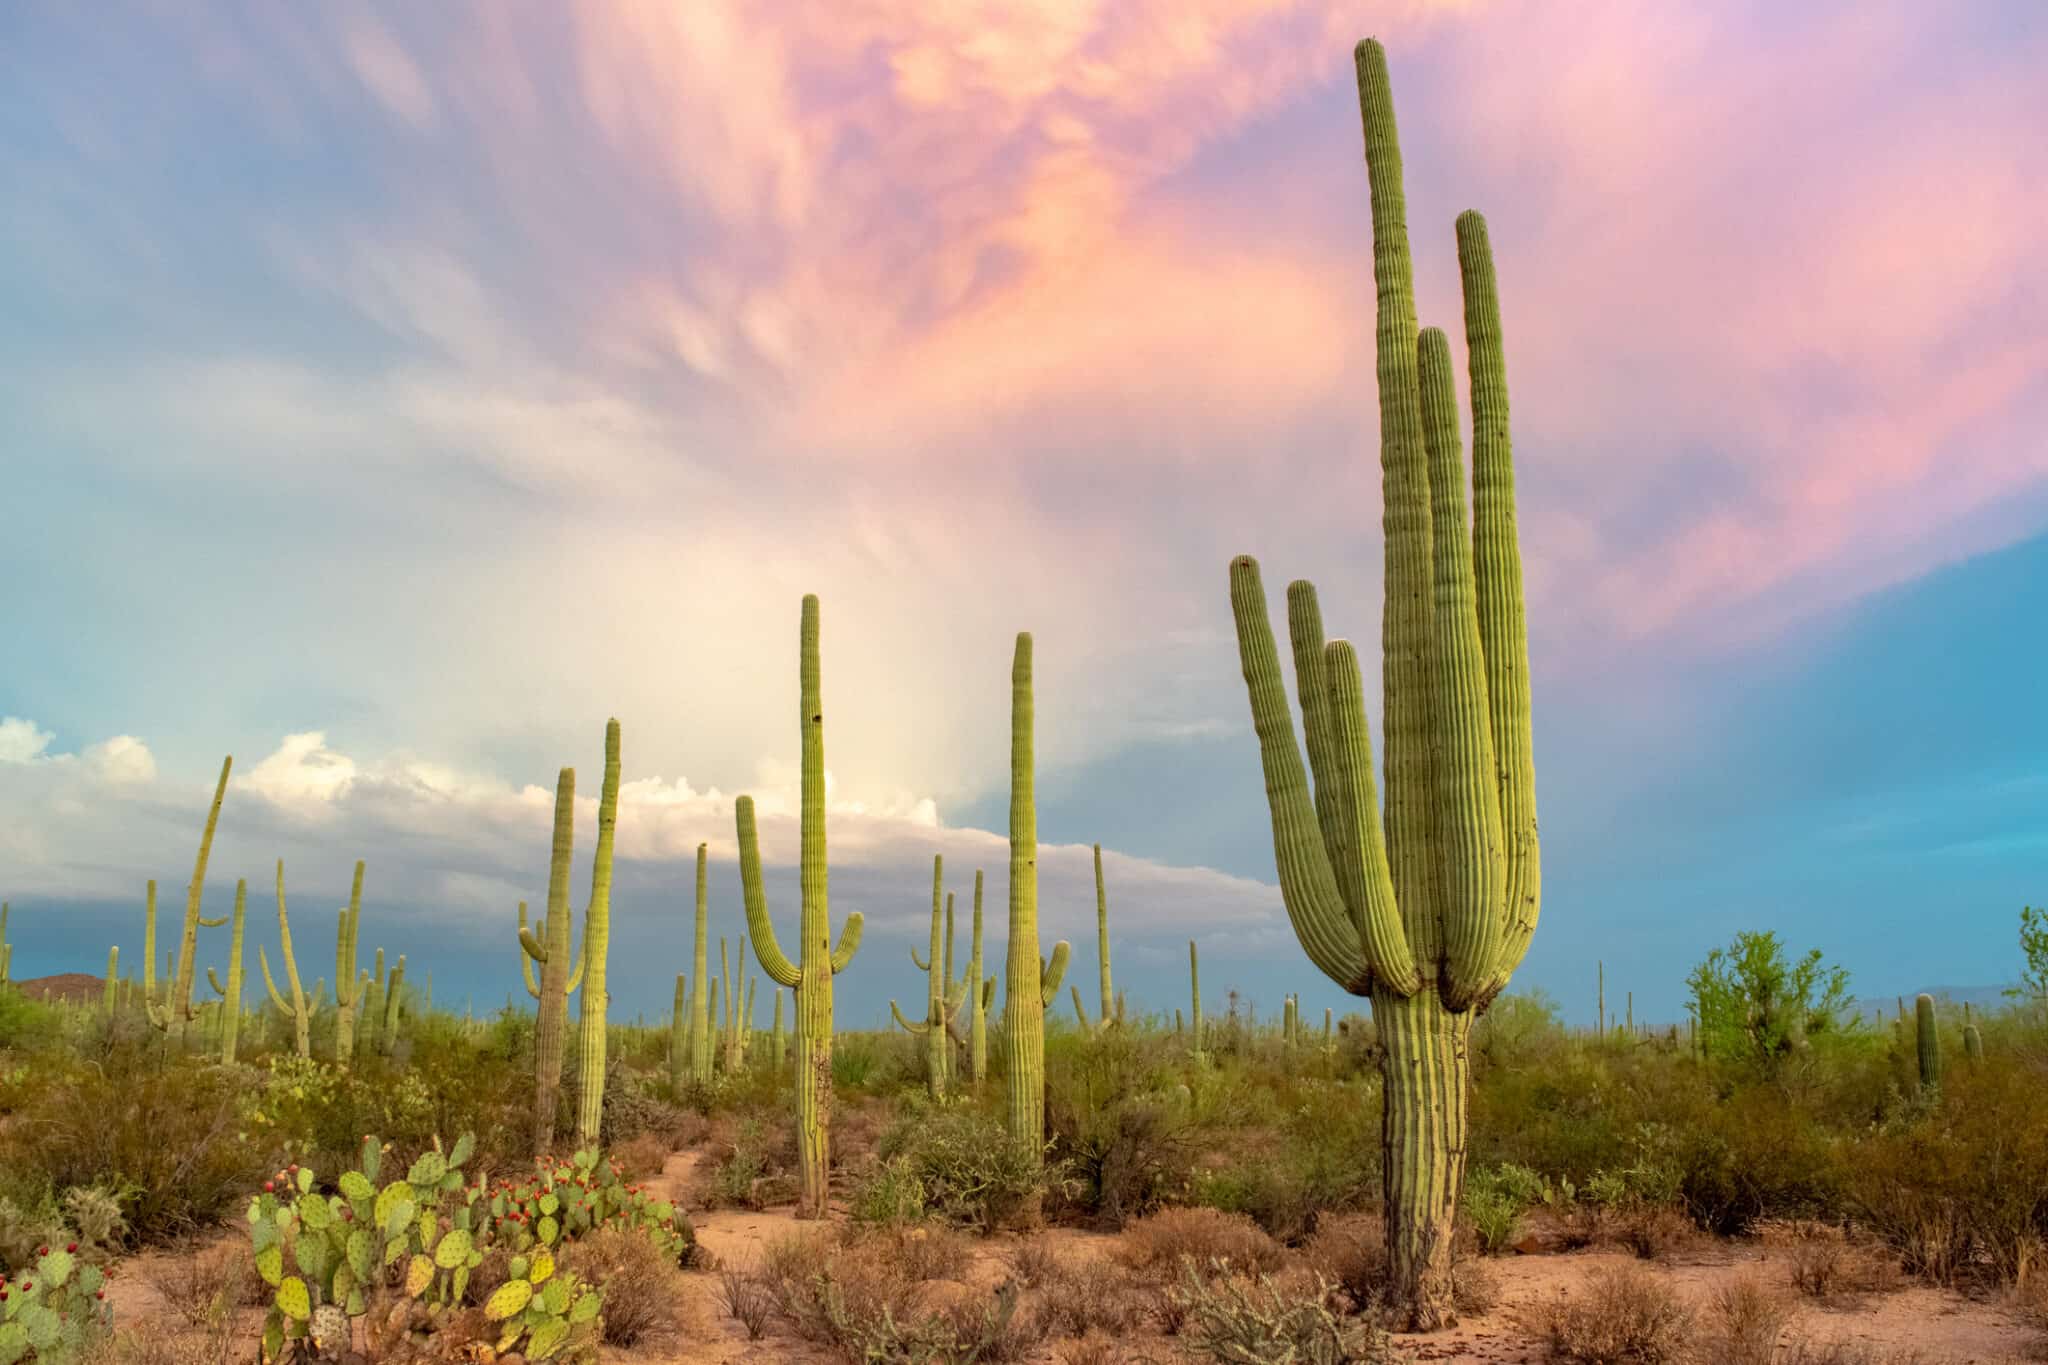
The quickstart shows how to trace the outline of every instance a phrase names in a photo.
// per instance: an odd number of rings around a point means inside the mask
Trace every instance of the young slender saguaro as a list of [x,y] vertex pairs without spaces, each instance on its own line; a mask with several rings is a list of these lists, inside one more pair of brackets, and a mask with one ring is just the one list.
[[796,1078],[799,1151],[799,1218],[822,1218],[827,1215],[830,1117],[833,1079],[831,1061],[833,1018],[832,976],[848,966],[859,946],[863,918],[857,912],[847,917],[836,951],[829,939],[818,598],[808,594],[802,601],[800,632],[800,719],[802,746],[800,813],[800,961],[793,964],[778,943],[766,904],[752,796],[739,796],[735,810],[746,915],[760,966],[773,982],[796,991],[797,1041]]
[[1050,965],[1041,963],[1037,924],[1037,862],[1033,672],[1033,638],[1027,631],[1016,636],[1012,681],[1012,780],[1010,810],[1009,914],[1005,986],[1005,1040],[1008,1052],[1007,1111],[1009,1138],[1033,1160],[1041,1160],[1044,1152],[1044,1012],[1056,993],[1071,947],[1064,939],[1056,944]]
[[708,844],[699,843],[696,856],[694,945],[693,961],[694,983],[690,1007],[690,1077],[697,1085],[707,1087],[711,1084],[713,1053],[711,1030],[707,941],[708,925],[708,877],[707,866]]
[[1473,416],[1473,519],[1467,527],[1459,427],[1448,343],[1440,330],[1418,331],[1394,111],[1383,49],[1368,39],[1355,52],[1372,206],[1377,312],[1376,342],[1384,500],[1383,731],[1386,797],[1382,830],[1357,654],[1346,640],[1325,641],[1313,586],[1299,581],[1288,588],[1288,616],[1310,771],[1304,772],[1256,561],[1242,556],[1230,565],[1233,612],[1266,780],[1284,906],[1311,961],[1349,992],[1369,997],[1384,1052],[1383,1196],[1393,1289],[1412,1326],[1429,1330],[1452,1322],[1450,1240],[1464,1172],[1469,1023],[1507,982],[1536,929],[1540,887],[1527,659],[1499,304],[1484,219],[1467,212],[1456,221]]
[[620,772],[620,724],[611,718],[606,729],[605,754],[590,897],[586,912],[582,959],[583,977],[579,1006],[579,1095],[577,1133],[579,1147],[593,1147],[599,1139],[606,1068],[606,1031],[609,905]]
[[544,944],[525,926],[522,906],[520,941],[525,954],[540,964],[535,1045],[535,1092],[532,1125],[534,1151],[546,1154],[552,1147],[560,1088],[568,996],[580,982],[584,964],[571,965],[572,945],[568,888],[573,848],[575,769],[565,767],[559,771],[555,805],[547,911],[543,922]]

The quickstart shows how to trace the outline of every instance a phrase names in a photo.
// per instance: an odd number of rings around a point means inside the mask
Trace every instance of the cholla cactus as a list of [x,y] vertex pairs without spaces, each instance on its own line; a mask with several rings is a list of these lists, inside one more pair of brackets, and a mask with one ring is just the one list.
[[828,1211],[829,1128],[832,1093],[833,976],[848,967],[859,946],[863,918],[857,912],[848,916],[836,951],[829,946],[829,926],[818,599],[813,595],[803,598],[800,628],[800,724],[802,740],[799,962],[792,963],[780,947],[766,906],[753,799],[746,794],[737,799],[735,810],[746,914],[761,968],[776,985],[795,989],[798,1044],[796,1066],[799,1160],[799,1218],[824,1218]]
[[281,943],[281,958],[291,990],[290,1003],[281,995],[271,972],[264,949],[259,944],[259,962],[270,1000],[279,1013],[293,1023],[297,1056],[311,1058],[310,1035],[311,1020],[318,1007],[318,997],[309,1000],[302,988],[293,950],[285,895],[283,862],[279,859],[276,866],[276,890]]

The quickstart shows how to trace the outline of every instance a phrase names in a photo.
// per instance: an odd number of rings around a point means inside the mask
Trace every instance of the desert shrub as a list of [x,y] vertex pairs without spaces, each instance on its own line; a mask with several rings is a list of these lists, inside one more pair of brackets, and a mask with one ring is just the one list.
[[1080,1337],[1094,1330],[1123,1336],[1142,1325],[1150,1311],[1152,1295],[1114,1267],[1088,1258],[1055,1258],[1041,1270],[1035,1286],[1037,1313],[1045,1329],[1056,1336]]
[[1594,1365],[1658,1365],[1683,1358],[1692,1317],[1671,1287],[1661,1278],[1636,1266],[1622,1266],[1594,1276],[1587,1290],[1536,1309],[1536,1325],[1549,1344],[1554,1359]]
[[246,1077],[239,1069],[191,1065],[125,1048],[89,1064],[48,1059],[38,1064],[33,1086],[15,1088],[19,1108],[0,1138],[0,1166],[15,1182],[34,1180],[50,1190],[109,1185],[118,1193],[132,1238],[147,1242],[167,1241],[218,1219],[261,1175],[266,1164],[262,1151],[241,1133]]
[[605,1228],[572,1244],[565,1255],[565,1263],[603,1291],[600,1339],[610,1346],[647,1347],[663,1345],[682,1339],[694,1325],[687,1320],[685,1305],[691,1302],[682,1294],[682,1279],[674,1258],[637,1230]]
[[1231,1365],[1255,1365],[1275,1361],[1298,1361],[1305,1365],[1361,1365],[1398,1359],[1385,1332],[1367,1320],[1343,1317],[1332,1309],[1333,1286],[1317,1277],[1313,1291],[1291,1294],[1260,1273],[1248,1282],[1226,1274],[1201,1274],[1192,1263],[1184,1263],[1182,1282],[1172,1294],[1180,1309],[1180,1336],[1185,1347],[1199,1357]]
[[1113,1028],[1092,1036],[1061,1035],[1048,1050],[1046,1122],[1050,1148],[1075,1178],[1070,1196],[1080,1209],[1115,1227],[1157,1206],[1168,1195],[1186,1189],[1193,1149],[1191,1126],[1192,1107],[1160,1093],[1167,1073],[1152,1061],[1153,1041],[1131,1028]]
[[679,1139],[689,1125],[690,1112],[685,1108],[650,1092],[641,1082],[616,1068],[610,1068],[603,1100],[600,1134],[603,1145],[611,1151],[637,1142],[650,1155],[658,1151],[655,1170],[659,1170],[659,1160],[681,1145]]
[[1550,1195],[1549,1183],[1534,1171],[1514,1163],[1502,1163],[1496,1166],[1476,1168],[1467,1173],[1460,1208],[1483,1253],[1496,1254],[1513,1242],[1524,1212]]
[[643,1134],[607,1148],[624,1177],[630,1180],[645,1180],[658,1175],[662,1172],[671,1149],[666,1139],[650,1133]]
[[1011,1277],[1028,1288],[1036,1288],[1058,1275],[1062,1259],[1058,1251],[1046,1243],[1035,1240],[1024,1240],[1016,1244],[1007,1254],[1006,1259],[1011,1271]]
[[246,1256],[236,1247],[199,1248],[179,1248],[156,1260],[145,1274],[146,1281],[157,1290],[176,1315],[189,1326],[201,1328],[231,1314],[244,1303],[250,1283],[256,1280]]
[[1782,1294],[1772,1291],[1755,1274],[1743,1274],[1717,1287],[1710,1302],[1709,1340],[1713,1359],[1721,1365],[1774,1365],[1779,1340],[1791,1316],[1791,1305]]
[[1282,1247],[1249,1219],[1210,1208],[1178,1208],[1162,1210],[1126,1225],[1116,1251],[1118,1259],[1131,1268],[1156,1274],[1177,1276],[1181,1259],[1191,1258],[1200,1265],[1221,1260],[1236,1270],[1270,1272],[1278,1269],[1286,1257]]
[[971,1253],[965,1237],[954,1229],[941,1225],[895,1230],[885,1235],[884,1240],[904,1272],[916,1281],[963,1280],[971,1264]]
[[914,1108],[883,1141],[880,1148],[885,1161],[902,1157],[922,1187],[926,1209],[936,1215],[987,1231],[1006,1224],[1050,1183],[1065,1179],[1058,1162],[1040,1165],[1010,1142],[1001,1121],[964,1109],[936,1109],[920,1113]]
[[1679,1169],[1679,1191],[1688,1212],[1700,1226],[1725,1237],[1745,1234],[1766,1218],[1829,1217],[1841,1207],[1843,1172],[1834,1139],[1778,1087],[1758,1085],[1736,1090],[1722,1103],[1693,1118],[1692,1125],[1671,1139],[1671,1154]]
[[766,1324],[775,1308],[775,1296],[758,1273],[729,1268],[721,1272],[718,1290],[719,1302],[729,1316],[742,1325],[749,1340],[758,1340],[764,1335]]
[[1770,1072],[1810,1045],[1810,1040],[1839,1030],[1848,1005],[1848,974],[1844,968],[1826,966],[1818,948],[1791,962],[1774,932],[1739,932],[1727,949],[1715,949],[1687,977],[1700,1047],[1708,1057]]
[[850,1199],[850,1213],[856,1223],[869,1226],[892,1227],[917,1223],[926,1216],[924,1187],[909,1157],[900,1155],[887,1161],[873,1163],[854,1185]]
[[717,1205],[757,1208],[763,1206],[761,1183],[771,1172],[774,1153],[772,1132],[766,1122],[758,1117],[748,1117],[740,1123],[727,1151],[714,1166],[708,1189],[702,1192],[708,1202]]

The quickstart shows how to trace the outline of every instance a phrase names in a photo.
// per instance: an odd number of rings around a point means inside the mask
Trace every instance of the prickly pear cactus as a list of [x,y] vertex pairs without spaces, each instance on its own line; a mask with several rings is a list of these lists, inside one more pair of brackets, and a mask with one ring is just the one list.
[[39,1248],[34,1264],[11,1279],[0,1275],[0,1365],[71,1359],[96,1337],[111,1329],[111,1306],[106,1302],[104,1272],[97,1266],[78,1262],[75,1245],[63,1248],[47,1246]]

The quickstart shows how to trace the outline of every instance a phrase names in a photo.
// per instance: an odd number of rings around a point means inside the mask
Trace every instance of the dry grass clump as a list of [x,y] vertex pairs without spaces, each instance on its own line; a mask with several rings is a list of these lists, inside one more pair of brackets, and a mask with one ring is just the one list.
[[971,1266],[972,1255],[967,1236],[943,1224],[892,1230],[879,1239],[887,1248],[905,1274],[915,1281],[962,1280]]
[[1899,1288],[1902,1276],[1895,1259],[1849,1243],[1839,1230],[1820,1225],[1804,1224],[1795,1227],[1784,1249],[1790,1283],[1797,1293],[1831,1307],[1853,1306],[1866,1294],[1892,1292]]
[[1256,1271],[1249,1278],[1228,1273],[1218,1263],[1199,1269],[1193,1261],[1182,1262],[1182,1282],[1170,1293],[1179,1311],[1179,1335],[1186,1350],[1195,1357],[1235,1365],[1257,1362],[1299,1361],[1330,1365],[1371,1365],[1408,1358],[1396,1352],[1386,1332],[1369,1319],[1344,1316],[1337,1287],[1319,1275],[1309,1275],[1306,1285],[1283,1285]]
[[1080,1338],[1094,1330],[1113,1335],[1126,1334],[1144,1325],[1153,1313],[1158,1288],[1105,1261],[1084,1257],[1052,1258],[1039,1271],[1034,1286],[1033,1308],[1049,1335]]
[[1284,1262],[1285,1250],[1247,1216],[1205,1207],[1166,1208],[1126,1224],[1114,1254],[1125,1266],[1157,1275],[1175,1275],[1182,1258],[1191,1258],[1199,1264],[1224,1260],[1234,1269],[1271,1272]]
[[642,1181],[660,1174],[672,1149],[667,1135],[648,1132],[629,1139],[611,1148],[608,1154],[621,1169],[622,1177],[629,1182]]
[[[1306,1268],[1324,1277],[1347,1296],[1352,1312],[1381,1315],[1386,1305],[1389,1276],[1384,1221],[1378,1214],[1356,1214],[1326,1218],[1303,1250]],[[1499,1299],[1499,1282],[1481,1257],[1455,1253],[1452,1267],[1454,1308],[1461,1315],[1478,1315],[1491,1309]]]
[[1692,1317],[1669,1284],[1642,1266],[1626,1265],[1598,1275],[1585,1291],[1538,1306],[1528,1314],[1528,1326],[1548,1341],[1552,1359],[1594,1365],[1663,1365],[1683,1359]]
[[146,1282],[160,1294],[176,1315],[191,1327],[200,1328],[231,1314],[236,1307],[269,1302],[269,1291],[256,1279],[250,1257],[238,1246],[219,1246],[208,1249],[194,1247],[177,1250],[153,1261],[143,1275]]
[[1036,1288],[1059,1272],[1063,1259],[1055,1247],[1042,1241],[1027,1238],[1019,1241],[1006,1257],[1013,1278],[1028,1288]]
[[1678,1209],[1661,1205],[1641,1205],[1621,1211],[1612,1221],[1611,1239],[1643,1260],[1667,1261],[1677,1254],[1696,1246],[1701,1240],[1700,1231],[1690,1218]]
[[1792,1305],[1784,1294],[1766,1285],[1757,1273],[1745,1273],[1717,1288],[1710,1303],[1711,1358],[1721,1365],[1771,1365],[1776,1358],[1778,1344],[1791,1317]]
[[633,1230],[605,1228],[570,1245],[564,1259],[573,1270],[601,1288],[603,1294],[602,1339],[606,1344],[623,1347],[664,1345],[697,1333],[701,1327],[693,1310],[694,1301],[684,1295],[681,1272],[649,1238]]
[[741,1323],[750,1340],[758,1340],[764,1335],[766,1323],[776,1308],[776,1299],[768,1283],[763,1280],[759,1269],[744,1271],[729,1268],[721,1273],[718,1290],[719,1300],[729,1316]]

